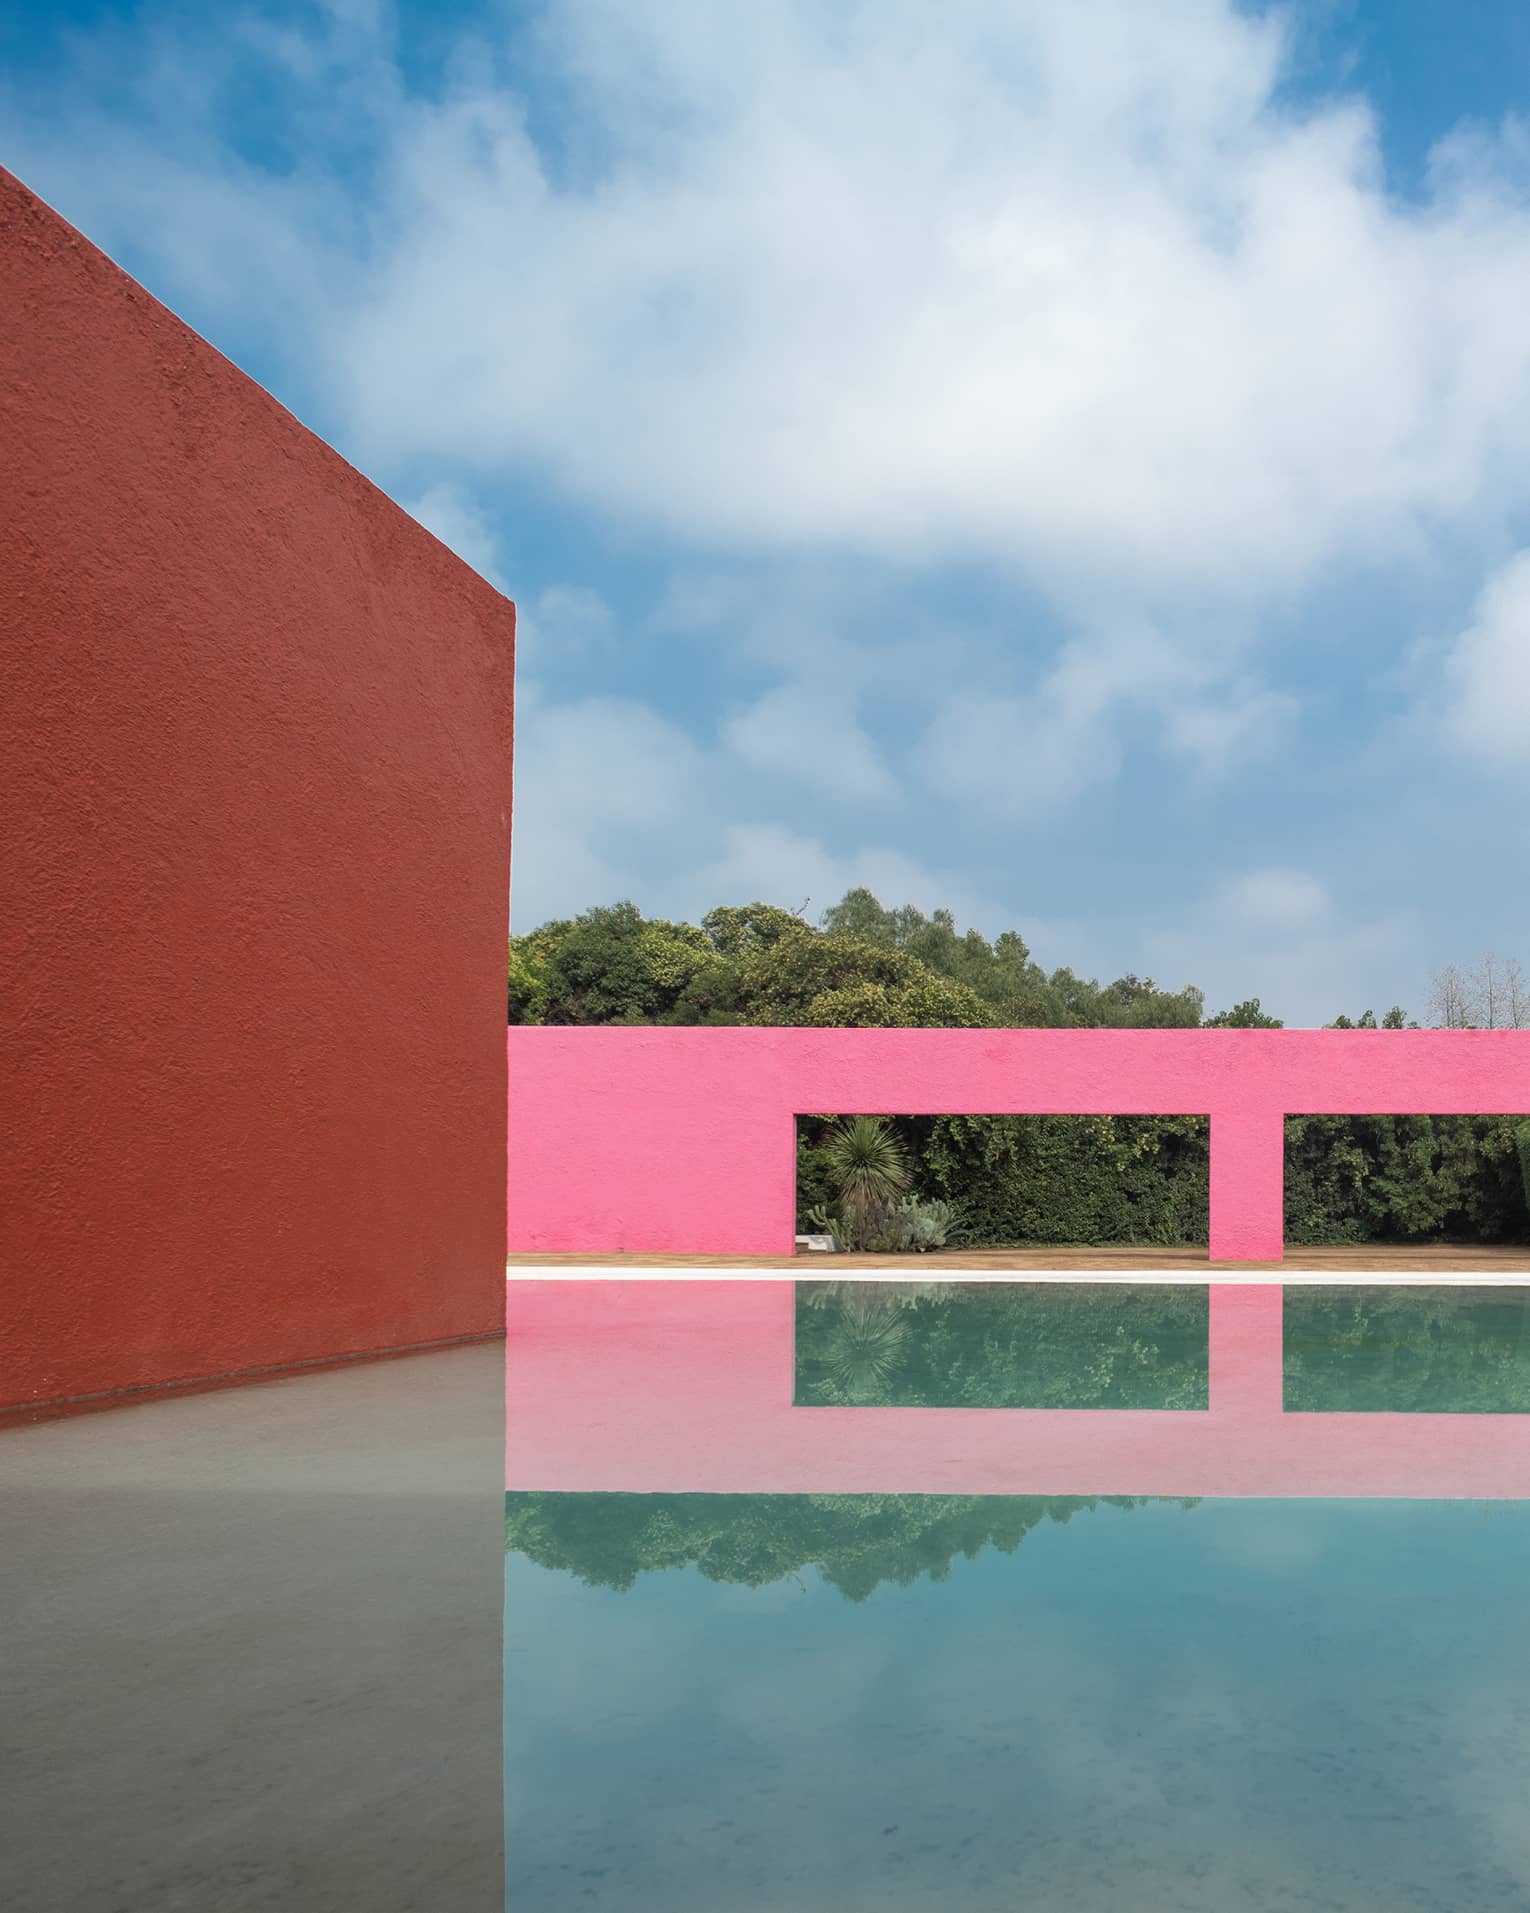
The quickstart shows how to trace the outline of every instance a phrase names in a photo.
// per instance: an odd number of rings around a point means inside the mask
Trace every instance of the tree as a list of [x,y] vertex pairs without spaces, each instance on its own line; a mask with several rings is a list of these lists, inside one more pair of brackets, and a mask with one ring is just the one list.
[[1434,1027],[1453,1029],[1530,1028],[1530,979],[1517,958],[1502,959],[1487,953],[1468,969],[1449,963],[1433,972],[1429,1008]]
[[1396,1030],[1419,1027],[1417,1022],[1409,1022],[1403,1010],[1399,1006],[1394,1006],[1383,1015],[1378,1024],[1374,1011],[1367,1009],[1357,1021],[1342,1015],[1325,1027],[1332,1029],[1381,1029]]
[[719,965],[719,953],[701,928],[657,919],[645,920],[634,904],[629,901],[589,910],[576,919],[550,923],[525,936],[509,940],[509,1016],[511,1022],[574,1025],[648,1024],[670,1022],[698,977]]
[[740,1022],[756,1025],[822,1027],[985,1027],[992,1020],[982,1000],[967,985],[940,975],[903,950],[842,931],[824,933],[800,924],[771,944],[747,948],[736,959],[733,979]]
[[1233,1008],[1206,1019],[1204,1027],[1249,1028],[1279,1029],[1284,1027],[1282,1020],[1267,1015],[1262,1011],[1260,999],[1256,997],[1237,1004]]

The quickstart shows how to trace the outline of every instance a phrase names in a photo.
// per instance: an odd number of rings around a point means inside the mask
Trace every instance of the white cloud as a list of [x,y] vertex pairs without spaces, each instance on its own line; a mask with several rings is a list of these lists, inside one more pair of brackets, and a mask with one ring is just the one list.
[[1291,694],[1248,685],[1235,687],[1220,696],[1212,695],[1197,700],[1171,701],[1162,708],[1165,745],[1169,750],[1187,758],[1203,773],[1214,776],[1258,760],[1273,750],[1298,714],[1298,700]]
[[723,727],[727,746],[750,767],[822,792],[826,796],[851,801],[889,801],[898,795],[898,786],[859,721],[852,699],[832,687],[805,682],[776,687]]
[[438,481],[413,500],[400,500],[402,508],[501,592],[507,589],[498,570],[499,561],[497,537],[485,513],[464,489],[447,481]]
[[1287,932],[1304,930],[1322,921],[1330,906],[1325,886],[1308,872],[1283,868],[1265,868],[1247,873],[1228,882],[1215,897],[1219,914],[1232,925],[1262,931]]
[[1456,746],[1495,767],[1524,770],[1530,763],[1530,551],[1521,551],[1489,578],[1478,596],[1469,626],[1456,640],[1444,665],[1448,699],[1445,717],[1447,735]]
[[1530,336],[1514,317],[1530,303],[1530,206],[1492,143],[1457,148],[1424,212],[1389,197],[1364,103],[1277,106],[1283,28],[1214,0],[1168,0],[1146,16],[1128,0],[887,6],[844,19],[784,6],[724,10],[612,0],[553,12],[543,47],[608,157],[572,183],[532,144],[518,99],[490,84],[404,113],[393,131],[387,232],[331,338],[357,427],[386,455],[436,453],[545,470],[584,500],[736,546],[826,546],[918,557],[968,552],[1020,563],[1065,595],[1288,585],[1353,547],[1396,549],[1500,487],[1522,498],[1530,484]]
[[1139,622],[1113,626],[1106,635],[1066,643],[1030,696],[1016,696],[980,686],[957,689],[938,706],[925,735],[922,760],[930,788],[951,799],[979,804],[1019,822],[1045,819],[1089,786],[1115,776],[1123,756],[1118,730],[1123,713],[1135,705],[1158,713],[1165,747],[1210,776],[1264,754],[1296,709],[1294,698],[1263,688],[1246,677],[1226,681],[1227,660],[1203,643],[1174,645],[1160,630]]
[[613,611],[600,594],[584,586],[556,585],[543,589],[517,606],[517,682],[538,682],[540,673],[549,663],[588,665],[595,653],[613,637],[617,625]]
[[702,800],[707,775],[704,755],[685,732],[636,700],[594,697],[553,705],[537,698],[534,721],[517,726],[511,917],[518,932],[551,918],[574,915],[594,905],[636,896],[654,884],[654,863],[693,861],[709,807]]
[[962,690],[948,697],[935,713],[923,743],[923,767],[931,788],[946,799],[996,812],[1017,821],[1046,818],[1090,784],[1114,774],[1119,760],[1118,746],[1099,709],[1068,707],[1045,695],[1029,700]]
[[723,831],[720,849],[706,864],[676,887],[676,908],[706,908],[721,899],[774,901],[791,910],[809,904],[805,914],[812,922],[853,887],[865,886],[888,908],[911,903],[929,913],[938,908],[951,908],[962,926],[976,924],[991,935],[1012,922],[1012,913],[994,898],[974,891],[969,881],[954,873],[940,873],[894,849],[874,846],[838,853],[816,838],[773,824],[731,824]]
[[[788,4],[716,9],[692,0],[557,0],[515,44],[538,111],[558,100],[559,142],[539,147],[492,38],[460,41],[436,94],[409,94],[373,9],[334,14],[308,42],[246,23],[209,77],[168,35],[139,63],[161,122],[153,134],[12,107],[13,151],[107,242],[124,233],[209,310],[300,299],[305,371],[374,461],[433,458],[550,481],[575,499],[731,548],[872,552],[901,561],[967,555],[1020,567],[1068,603],[1282,591],[1355,553],[1405,555],[1433,528],[1527,500],[1530,477],[1530,139],[1519,122],[1442,141],[1419,206],[1388,191],[1370,108],[1356,97],[1296,106],[1283,92],[1285,15],[1255,17],[1225,1],[961,0],[938,10],[907,0],[849,14]],[[266,174],[218,138],[219,91],[259,49],[278,65],[293,166]]]
[[1400,992],[1414,1015],[1420,1015],[1425,978],[1420,957],[1425,944],[1415,913],[1407,908],[1367,915],[1337,908],[1325,884],[1311,872],[1270,866],[1222,881],[1197,901],[1144,927],[1139,935],[1143,965],[1159,976],[1192,977],[1205,991],[1209,1013],[1258,994],[1264,1009],[1294,1027],[1318,1027],[1342,1013],[1355,1017],[1368,1008],[1384,1014]]
[[[1301,108],[1284,92],[1286,19],[1217,1],[959,0],[937,12],[910,0],[845,14],[789,4],[722,10],[693,0],[556,0],[512,45],[531,94],[505,80],[510,33],[459,39],[435,91],[410,93],[376,6],[330,6],[309,36],[247,18],[205,71],[168,30],[140,62],[155,128],[12,108],[16,149],[102,240],[125,234],[207,312],[299,314],[300,378],[345,422],[341,437],[374,464],[438,460],[481,481],[514,476],[705,548],[906,564],[967,557],[1021,574],[1077,620],[1078,641],[1032,689],[972,677],[932,723],[924,759],[934,789],[1031,814],[1116,771],[1124,708],[1155,710],[1167,748],[1208,772],[1264,747],[1295,707],[1239,663],[1272,595],[1284,601],[1337,560],[1408,557],[1439,527],[1459,530],[1530,502],[1530,140],[1518,122],[1441,141],[1419,206],[1389,192],[1366,102],[1332,97]],[[292,167],[267,174],[222,139],[218,103],[256,52],[276,66]],[[463,494],[435,485],[420,503],[475,565],[490,562],[482,515]],[[672,627],[742,616],[736,583],[696,580],[666,608]],[[776,758],[787,713],[778,698],[741,722],[740,749]],[[871,794],[883,775],[868,744],[851,742],[837,792]],[[1209,601],[1242,609],[1212,648],[1193,627]],[[1108,637],[1123,605],[1152,612],[1152,628]],[[1504,715],[1462,718],[1500,749]],[[550,99],[558,101],[558,140],[532,134]],[[1109,687],[1082,681],[1108,660]]]

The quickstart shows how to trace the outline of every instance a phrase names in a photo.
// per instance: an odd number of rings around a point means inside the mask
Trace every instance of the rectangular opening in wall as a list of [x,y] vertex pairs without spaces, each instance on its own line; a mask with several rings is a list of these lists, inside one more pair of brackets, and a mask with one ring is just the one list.
[[797,1283],[794,1400],[796,1406],[1204,1410],[1208,1406],[1209,1291],[1200,1284],[882,1282],[850,1279]]
[[1287,1286],[1284,1298],[1283,1357],[1284,1408],[1289,1412],[1367,1412],[1469,1414],[1530,1414],[1530,1286],[1357,1286]]
[[1357,1255],[1395,1255],[1399,1267],[1413,1264],[1461,1273],[1519,1266],[1530,1272],[1530,1117],[1519,1115],[1306,1115],[1287,1116],[1284,1139],[1284,1238],[1287,1249],[1345,1249]]
[[936,1115],[864,1116],[812,1114],[797,1117],[796,1227],[798,1236],[844,1253],[978,1255],[1010,1249],[1141,1248],[1159,1251],[1158,1260],[1196,1262],[1206,1257],[1209,1213],[1209,1124],[1206,1115]]

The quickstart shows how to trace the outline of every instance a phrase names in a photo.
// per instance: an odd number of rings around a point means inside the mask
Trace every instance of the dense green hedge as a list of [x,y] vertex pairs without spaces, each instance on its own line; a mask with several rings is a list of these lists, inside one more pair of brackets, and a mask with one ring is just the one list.
[[1524,1241],[1530,1238],[1530,1217],[1513,1116],[1308,1116],[1287,1118],[1285,1162],[1285,1234],[1291,1245],[1415,1240]]
[[[901,1118],[897,1125],[911,1153],[918,1193],[959,1203],[974,1246],[1125,1243],[1198,1246],[1208,1241],[1209,1129],[1205,1117],[965,1117]],[[1295,1117],[1286,1123],[1285,1234],[1291,1245],[1403,1241],[1526,1241],[1530,1239],[1530,1125],[1515,1117]],[[830,1194],[819,1145],[826,1119],[813,1116],[799,1124],[799,1227],[807,1227],[807,1211]]]

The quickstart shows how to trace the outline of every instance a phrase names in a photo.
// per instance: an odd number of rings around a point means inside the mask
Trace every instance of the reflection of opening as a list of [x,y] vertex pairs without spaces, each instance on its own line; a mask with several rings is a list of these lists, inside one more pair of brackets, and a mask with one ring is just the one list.
[[841,1249],[878,1253],[1111,1245],[1206,1248],[1209,1216],[1209,1123],[1204,1116],[980,1115],[797,1117],[797,1233],[834,1239]]
[[1290,1411],[1486,1414],[1530,1413],[1530,1287],[1288,1287],[1284,1300],[1283,1406]]
[[1204,1286],[824,1281],[797,1283],[794,1402],[799,1406],[867,1406],[1001,1408],[1206,1410],[1208,1404],[1209,1294]]
[[1454,1245],[1510,1247],[1530,1243],[1530,1120],[1517,1115],[1319,1115],[1287,1116],[1284,1147],[1284,1236],[1288,1247],[1314,1247],[1374,1244],[1407,1244],[1444,1249]]

